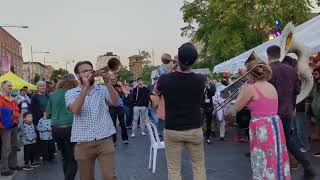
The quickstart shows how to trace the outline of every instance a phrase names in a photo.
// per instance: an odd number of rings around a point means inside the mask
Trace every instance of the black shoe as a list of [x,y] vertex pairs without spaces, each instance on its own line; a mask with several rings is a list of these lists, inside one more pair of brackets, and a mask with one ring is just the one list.
[[314,153],[313,156],[316,157],[320,157],[320,152],[316,152],[318,153]]
[[246,157],[250,157],[251,156],[250,152],[245,154]]
[[1,176],[11,176],[16,172],[12,170],[7,170],[9,171],[3,171],[1,172]]
[[309,169],[304,169],[304,177],[307,179],[311,179],[315,177],[316,175],[312,168],[307,168]]
[[23,169],[24,168],[17,166],[13,166],[15,167],[9,167],[10,170],[17,171],[22,171]]
[[215,132],[210,132],[212,133],[212,137],[216,137],[216,136]]

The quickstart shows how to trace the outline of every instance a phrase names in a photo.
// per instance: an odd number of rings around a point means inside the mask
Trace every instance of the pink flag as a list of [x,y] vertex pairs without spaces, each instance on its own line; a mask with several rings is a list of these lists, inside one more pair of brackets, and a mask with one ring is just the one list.
[[2,58],[2,70],[4,73],[10,71],[10,57],[8,56],[2,56],[1,60]]

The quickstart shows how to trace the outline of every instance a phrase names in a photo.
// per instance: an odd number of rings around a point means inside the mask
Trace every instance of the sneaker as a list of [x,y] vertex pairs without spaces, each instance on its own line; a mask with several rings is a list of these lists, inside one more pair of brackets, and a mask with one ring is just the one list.
[[300,151],[304,153],[306,153],[308,151],[304,148],[300,148]]
[[141,132],[141,135],[144,136],[146,135],[145,132]]
[[27,165],[23,167],[24,172],[25,171],[30,171],[34,169],[29,165]]
[[30,166],[33,168],[41,167],[40,166],[40,164],[36,163],[32,163]]
[[3,171],[1,172],[1,176],[11,176],[16,172],[12,170],[6,170],[8,171]]
[[206,139],[206,143],[209,144],[211,143],[210,139]]
[[320,152],[316,152],[318,153],[314,153],[313,156],[316,157],[320,157]]
[[135,138],[135,134],[133,133],[132,132],[131,138]]
[[23,169],[24,168],[17,166],[13,166],[15,167],[9,167],[10,170],[17,171],[22,171]]
[[307,179],[311,179],[315,177],[316,175],[312,168],[306,168],[308,169],[304,169],[304,177]]
[[128,144],[128,140],[126,140],[125,139],[124,144]]
[[219,140],[221,141],[225,141],[225,138],[224,137],[220,137]]

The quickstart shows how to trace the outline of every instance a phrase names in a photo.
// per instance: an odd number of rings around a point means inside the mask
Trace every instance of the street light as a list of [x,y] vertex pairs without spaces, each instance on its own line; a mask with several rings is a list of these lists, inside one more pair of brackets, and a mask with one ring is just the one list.
[[19,26],[5,25],[0,25],[0,27],[7,27],[20,28],[24,28],[25,29],[30,27],[28,26]]
[[[32,49],[32,45],[31,48],[31,73],[29,74],[33,75],[33,54],[50,54],[50,52],[48,51],[33,51]],[[30,81],[31,83],[31,78]]]

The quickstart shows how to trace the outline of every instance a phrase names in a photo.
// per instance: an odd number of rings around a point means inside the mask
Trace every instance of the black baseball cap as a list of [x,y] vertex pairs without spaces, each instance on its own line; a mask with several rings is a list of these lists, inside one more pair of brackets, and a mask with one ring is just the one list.
[[194,64],[198,57],[198,53],[196,49],[192,43],[185,43],[181,45],[178,50],[178,58],[179,64],[184,66],[186,67],[190,67]]

